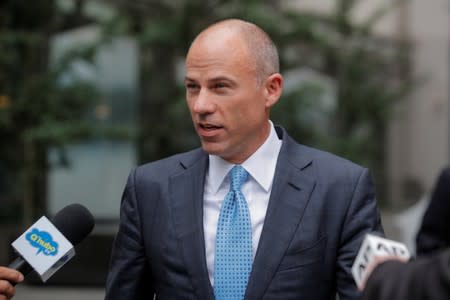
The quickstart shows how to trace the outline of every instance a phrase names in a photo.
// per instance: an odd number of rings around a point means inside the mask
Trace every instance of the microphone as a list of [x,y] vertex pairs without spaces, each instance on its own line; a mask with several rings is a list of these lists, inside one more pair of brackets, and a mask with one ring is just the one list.
[[75,255],[74,247],[90,234],[94,227],[95,223],[92,214],[83,206],[79,204],[71,204],[60,210],[50,221],[44,216],[42,217],[22,234],[22,235],[11,244],[19,255],[8,267],[19,271],[26,277],[34,269],[45,283],[53,274]]
[[371,234],[367,234],[364,239],[357,256],[352,267],[352,275],[359,289],[362,290],[372,270],[371,265],[376,263],[377,259],[389,257],[402,259],[403,260],[409,260],[410,254],[407,248],[404,244],[377,236]]

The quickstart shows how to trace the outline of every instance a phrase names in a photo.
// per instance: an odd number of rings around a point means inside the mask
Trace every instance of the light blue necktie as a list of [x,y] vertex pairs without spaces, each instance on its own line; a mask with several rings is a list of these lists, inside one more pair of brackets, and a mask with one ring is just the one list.
[[246,181],[248,174],[246,170],[240,166],[234,166],[231,171],[231,180],[230,189],[223,202],[220,212],[216,236],[214,287],[215,296],[217,300],[239,300],[244,298],[245,293],[252,265],[252,231],[249,210],[245,198],[240,189],[242,184]]

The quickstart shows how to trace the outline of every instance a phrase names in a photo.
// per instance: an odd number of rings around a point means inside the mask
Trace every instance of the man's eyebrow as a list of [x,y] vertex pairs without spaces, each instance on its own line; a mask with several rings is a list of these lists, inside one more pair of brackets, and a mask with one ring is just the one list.
[[[233,79],[226,76],[218,76],[216,77],[215,77],[208,79],[208,82],[212,82],[225,81],[232,83],[236,83],[235,82]],[[187,76],[186,75],[184,81],[187,82],[196,82],[198,81],[194,79]]]
[[208,82],[215,82],[222,81],[226,81],[230,83],[235,83],[235,82],[232,78],[224,76],[216,76],[218,77],[214,77],[208,80]]

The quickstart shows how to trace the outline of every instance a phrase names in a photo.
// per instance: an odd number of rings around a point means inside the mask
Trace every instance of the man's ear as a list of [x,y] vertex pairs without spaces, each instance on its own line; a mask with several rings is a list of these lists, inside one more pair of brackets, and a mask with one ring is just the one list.
[[283,78],[281,74],[279,73],[274,73],[267,78],[264,84],[264,88],[266,96],[266,108],[270,108],[272,106],[278,101],[281,96],[283,88]]

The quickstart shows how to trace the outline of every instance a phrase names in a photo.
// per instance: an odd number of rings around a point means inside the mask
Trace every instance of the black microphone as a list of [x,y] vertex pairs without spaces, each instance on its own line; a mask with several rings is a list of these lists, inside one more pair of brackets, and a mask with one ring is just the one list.
[[[95,225],[94,218],[87,208],[86,208],[80,204],[71,204],[60,210],[51,220],[51,222],[62,235],[74,246],[78,244],[88,236],[92,231]],[[20,256],[12,262],[8,267],[16,270],[20,272],[26,277],[34,268],[21,256]],[[42,243],[40,245],[47,246],[48,244]],[[16,283],[10,283],[14,285]]]

